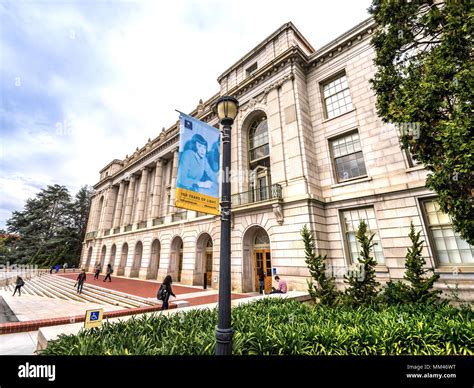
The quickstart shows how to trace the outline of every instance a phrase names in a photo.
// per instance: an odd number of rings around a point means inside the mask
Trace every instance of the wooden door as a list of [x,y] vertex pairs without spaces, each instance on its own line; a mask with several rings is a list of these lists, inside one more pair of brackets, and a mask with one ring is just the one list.
[[262,269],[266,276],[265,277],[264,287],[265,293],[270,293],[272,289],[272,272],[271,259],[271,255],[269,250],[254,250],[255,268],[255,287],[258,293],[260,286],[259,276],[258,275],[261,269]]

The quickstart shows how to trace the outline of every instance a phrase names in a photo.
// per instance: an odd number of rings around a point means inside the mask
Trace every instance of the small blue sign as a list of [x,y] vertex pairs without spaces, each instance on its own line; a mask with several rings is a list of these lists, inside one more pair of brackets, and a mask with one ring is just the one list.
[[97,321],[99,318],[99,311],[93,311],[95,312],[91,312],[90,317],[90,321]]
[[278,268],[274,267],[272,269],[272,274],[273,276],[277,275],[277,269]]

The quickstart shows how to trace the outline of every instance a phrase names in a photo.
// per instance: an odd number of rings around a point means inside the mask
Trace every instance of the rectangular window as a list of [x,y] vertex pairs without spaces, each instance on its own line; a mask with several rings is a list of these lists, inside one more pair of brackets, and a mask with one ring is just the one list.
[[331,141],[331,148],[337,180],[339,182],[367,175],[366,169],[358,133],[357,132],[332,140]]
[[361,248],[359,243],[356,238],[356,234],[361,220],[365,220],[366,224],[368,225],[368,229],[371,234],[375,233],[373,241],[376,245],[374,247],[372,252],[373,256],[377,262],[377,264],[384,264],[384,259],[383,252],[378,230],[374,209],[371,206],[366,208],[352,209],[342,211],[342,218],[345,238],[350,256],[351,263],[355,263],[358,262],[359,255]]
[[435,199],[424,201],[423,205],[429,230],[434,246],[433,248],[440,265],[465,264],[470,265],[474,265],[474,247],[469,244],[464,240],[454,231],[450,217],[441,211],[437,202]]
[[251,65],[251,66],[246,69],[246,76],[248,77],[257,70],[257,62],[255,62],[255,63]]
[[329,82],[323,84],[322,88],[326,111],[326,118],[331,118],[340,115],[353,109],[349,88],[347,81],[346,75],[345,74]]

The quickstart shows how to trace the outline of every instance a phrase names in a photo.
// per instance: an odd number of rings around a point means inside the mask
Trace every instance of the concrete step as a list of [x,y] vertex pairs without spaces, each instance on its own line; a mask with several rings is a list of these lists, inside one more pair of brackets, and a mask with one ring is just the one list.
[[80,300],[85,299],[89,301],[92,300],[98,303],[104,303],[117,306],[122,306],[127,308],[134,307],[139,307],[132,304],[126,303],[121,303],[113,298],[108,296],[102,295],[98,295],[97,293],[89,291],[85,285],[81,294],[77,294],[77,292],[72,283],[66,285],[61,282],[55,280],[51,280],[43,279],[44,282],[49,283],[50,287],[54,287],[69,295]]
[[49,288],[61,293],[69,298],[69,299],[77,301],[83,302],[79,295],[78,296],[75,290],[73,291],[62,287],[58,287],[56,284],[49,282],[45,279],[40,280],[42,283],[47,285]]
[[46,284],[40,280],[39,279],[35,279],[35,280],[29,282],[31,286],[35,287],[35,288],[40,290],[47,296],[51,298],[54,298],[66,300],[71,300],[71,299],[52,289]]
[[[98,293],[112,297],[112,296],[118,300],[120,300],[124,302],[128,302],[133,301],[141,304],[144,306],[148,306],[159,305],[160,303],[156,301],[141,297],[120,292],[119,291],[106,289],[96,285],[89,283],[85,283],[84,287],[93,290]],[[58,280],[68,284],[75,283],[75,281],[67,278],[55,277]]]
[[84,286],[81,294],[77,294],[73,286],[75,282],[66,278],[67,282],[63,282],[63,278],[52,276],[49,278],[44,278],[43,281],[48,282],[49,286],[61,288],[62,292],[66,292],[70,294],[70,295],[74,294],[78,297],[81,297],[87,300],[93,298],[96,303],[104,303],[127,308],[136,307],[144,307],[144,303],[141,303],[129,300],[122,300],[122,298],[117,298],[113,292],[107,292],[92,290],[86,283]]

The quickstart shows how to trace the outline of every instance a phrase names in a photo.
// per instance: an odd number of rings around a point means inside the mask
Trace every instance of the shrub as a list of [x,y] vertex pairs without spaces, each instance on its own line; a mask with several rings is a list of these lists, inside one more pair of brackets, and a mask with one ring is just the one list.
[[364,220],[361,220],[356,235],[356,237],[361,247],[360,255],[358,259],[357,269],[344,276],[348,287],[345,292],[345,302],[353,306],[366,305],[376,303],[378,294],[377,287],[380,283],[376,282],[376,276],[375,271],[376,261],[371,255],[371,251],[375,243],[373,243],[374,234],[369,235],[367,225]]
[[314,300],[324,305],[334,305],[338,303],[340,292],[336,289],[335,278],[327,275],[326,261],[327,257],[326,256],[316,255],[315,250],[316,252],[314,237],[305,224],[301,232],[301,233],[305,247],[305,260],[312,278],[312,281],[307,281],[308,285],[308,292]]
[[[329,307],[318,304],[310,306],[299,302],[280,299],[267,298],[232,309],[233,343],[233,354],[238,355],[449,355],[474,355],[474,343],[472,339],[474,312],[456,309],[447,305],[412,305],[390,306],[379,311],[370,307],[359,307],[353,308],[345,306]],[[215,337],[218,311],[214,310],[197,310],[165,316],[160,315],[144,316],[116,323],[107,323],[93,332],[83,330],[77,335],[63,335],[51,342],[42,354],[53,355],[213,355],[215,351]]]

